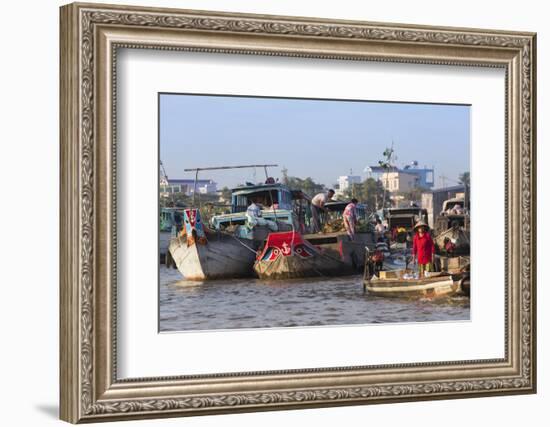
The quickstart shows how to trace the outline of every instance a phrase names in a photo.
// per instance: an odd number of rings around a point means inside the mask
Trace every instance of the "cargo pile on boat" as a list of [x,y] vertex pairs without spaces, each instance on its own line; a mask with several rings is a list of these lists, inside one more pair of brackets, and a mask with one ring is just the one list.
[[325,233],[344,232],[345,232],[345,229],[343,219],[339,218],[332,220],[324,224],[322,231]]

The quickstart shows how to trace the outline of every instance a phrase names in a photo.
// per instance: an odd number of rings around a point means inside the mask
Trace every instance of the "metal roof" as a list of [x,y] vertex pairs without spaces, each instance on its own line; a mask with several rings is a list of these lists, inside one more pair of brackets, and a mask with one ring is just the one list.
[[[169,184],[194,184],[195,180],[193,179],[169,179],[167,180]],[[198,181],[197,179],[197,184],[214,184],[215,182],[211,179],[199,179]]]
[[283,188],[290,192],[290,189],[285,185],[281,183],[275,183],[271,184],[267,184],[245,185],[234,188],[231,190],[233,193],[244,194],[249,194],[255,192],[274,190]]
[[464,191],[465,189],[464,185],[454,185],[456,186],[451,186],[442,188],[438,188],[430,190],[431,193],[446,192],[460,191]]

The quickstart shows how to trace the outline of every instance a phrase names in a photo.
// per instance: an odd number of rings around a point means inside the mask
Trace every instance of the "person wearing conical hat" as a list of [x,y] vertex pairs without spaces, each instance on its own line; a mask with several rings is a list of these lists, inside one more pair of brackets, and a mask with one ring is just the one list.
[[435,245],[428,231],[428,225],[422,221],[418,221],[414,227],[415,233],[413,240],[413,245],[412,250],[413,260],[417,263],[420,277],[424,277],[426,272],[430,271],[434,271],[434,267]]

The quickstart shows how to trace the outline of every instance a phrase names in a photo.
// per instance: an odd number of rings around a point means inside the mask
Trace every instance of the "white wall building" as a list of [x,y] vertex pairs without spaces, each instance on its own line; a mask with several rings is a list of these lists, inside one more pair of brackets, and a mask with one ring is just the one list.
[[349,190],[353,184],[360,184],[362,181],[361,176],[347,175],[343,176],[340,176],[337,181],[338,183],[338,188],[336,191],[336,196],[343,196],[347,190]]
[[393,172],[388,172],[381,175],[381,181],[385,189],[393,193],[406,193],[411,191],[418,187],[419,183],[419,179],[418,175],[401,171],[395,171]]
[[[160,184],[161,188],[161,192],[170,193],[182,193],[188,196],[193,194],[195,186],[195,181],[192,179],[161,179]],[[196,185],[197,193],[204,194],[211,194],[217,192],[217,183],[210,179],[198,179]]]
[[201,193],[202,194],[209,194],[217,192],[217,183],[212,181],[204,183],[197,187],[197,191]]

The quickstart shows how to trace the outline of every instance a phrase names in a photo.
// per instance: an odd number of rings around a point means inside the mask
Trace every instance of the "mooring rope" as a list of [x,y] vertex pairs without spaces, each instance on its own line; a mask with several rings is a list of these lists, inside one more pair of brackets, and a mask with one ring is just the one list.
[[239,243],[249,250],[255,254],[257,253],[256,250],[253,249],[247,245],[238,238],[232,234],[220,232],[220,233],[228,236],[234,239]]

